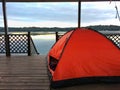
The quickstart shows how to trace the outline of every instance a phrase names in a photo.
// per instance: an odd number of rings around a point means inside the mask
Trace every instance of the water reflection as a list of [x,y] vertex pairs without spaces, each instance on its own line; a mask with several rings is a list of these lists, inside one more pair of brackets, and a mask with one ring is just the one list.
[[47,54],[50,49],[55,42],[55,34],[51,35],[48,34],[44,35],[32,35],[32,38],[39,53],[42,54]]

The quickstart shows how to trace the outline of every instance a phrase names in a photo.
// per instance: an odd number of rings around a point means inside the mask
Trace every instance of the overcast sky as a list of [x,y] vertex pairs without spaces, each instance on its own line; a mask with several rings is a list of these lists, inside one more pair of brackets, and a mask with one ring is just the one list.
[[[78,3],[71,2],[65,2],[63,3],[7,3],[7,10],[8,26],[11,27],[77,27],[78,18],[77,14],[78,16],[77,10],[78,12]],[[95,25],[120,25],[120,21],[114,17],[116,17],[116,15],[115,2],[111,2],[111,5],[110,2],[82,2],[81,20],[81,24],[82,26]],[[0,26],[4,27],[3,22],[3,16],[2,9],[2,5],[0,2],[0,24],[1,22]],[[116,2],[118,9],[120,13],[120,2]]]

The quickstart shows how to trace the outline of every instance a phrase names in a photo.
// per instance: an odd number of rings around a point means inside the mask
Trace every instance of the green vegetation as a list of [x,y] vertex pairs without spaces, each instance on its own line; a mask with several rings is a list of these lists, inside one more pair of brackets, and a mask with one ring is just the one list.
[[[67,31],[75,29],[75,27],[65,28],[57,28],[59,27],[50,28],[44,27],[46,28],[31,27],[27,27],[19,28],[10,27],[9,30],[9,32],[50,32],[63,31]],[[87,26],[87,28],[91,28],[98,31],[120,31],[120,26],[110,25],[98,25],[94,26]],[[4,28],[2,27],[0,27],[0,32],[4,32]]]
[[[9,32],[49,32],[62,31],[67,31],[75,28],[70,27],[72,28],[56,28],[58,27],[50,28],[46,28],[48,27],[42,28],[34,27],[30,27],[16,28],[10,28],[12,27],[8,28],[9,30]],[[4,28],[0,27],[0,32],[4,32]]]
[[87,27],[98,31],[120,31],[120,26],[112,25],[98,25],[94,26],[89,26]]

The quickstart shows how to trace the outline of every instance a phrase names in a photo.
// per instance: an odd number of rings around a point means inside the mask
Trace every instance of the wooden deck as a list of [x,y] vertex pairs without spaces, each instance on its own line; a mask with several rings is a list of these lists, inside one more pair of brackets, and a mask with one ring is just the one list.
[[[14,56],[8,57],[4,56],[0,56],[0,90],[50,90],[49,84],[50,85],[49,79],[47,73],[47,69],[45,57],[44,55],[38,55],[36,56]],[[120,90],[120,84],[91,84],[87,85],[85,85],[73,86],[64,88],[50,89],[53,90]]]
[[49,79],[47,75],[47,70],[45,56],[41,56],[40,55],[36,56],[14,56],[8,57],[4,56],[0,56],[0,90],[49,90]]

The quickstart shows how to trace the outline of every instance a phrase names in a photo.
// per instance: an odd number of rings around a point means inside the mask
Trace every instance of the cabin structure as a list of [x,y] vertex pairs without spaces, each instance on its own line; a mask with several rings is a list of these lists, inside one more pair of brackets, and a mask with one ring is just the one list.
[[[40,55],[37,51],[33,42],[30,36],[30,32],[24,34],[18,35],[14,34],[14,35],[9,34],[8,26],[7,22],[7,18],[6,3],[9,2],[59,2],[78,2],[78,10],[79,11],[75,13],[78,13],[78,28],[81,27],[81,2],[86,2],[111,1],[120,1],[118,0],[0,0],[0,1],[2,4],[3,17],[4,25],[4,30],[5,34],[0,35],[1,38],[2,36],[2,43],[0,43],[0,53],[5,53],[5,57],[4,55],[0,55],[0,89],[3,90],[49,90],[51,89],[47,69],[47,64],[45,58],[47,57],[44,55]],[[109,85],[101,84],[97,85],[93,84],[95,85],[90,85],[74,87],[64,88],[60,90],[78,90],[78,88],[81,90],[103,90],[119,90],[120,88],[120,84],[113,84]],[[120,33],[114,33],[114,35],[109,33],[108,38],[111,36],[112,36],[112,40],[119,46],[120,45],[118,39],[115,38],[118,38],[120,35]],[[14,41],[20,41],[21,39],[21,42],[16,42],[15,46],[11,41],[13,40]],[[55,35],[57,36],[57,39],[59,39],[59,35]],[[17,47],[19,44],[21,48],[17,48]],[[24,55],[19,55],[20,53],[24,53]],[[17,54],[15,55],[11,55],[11,53]],[[16,40],[16,37],[20,37],[22,38],[17,38]],[[20,43],[23,43],[21,46]]]

